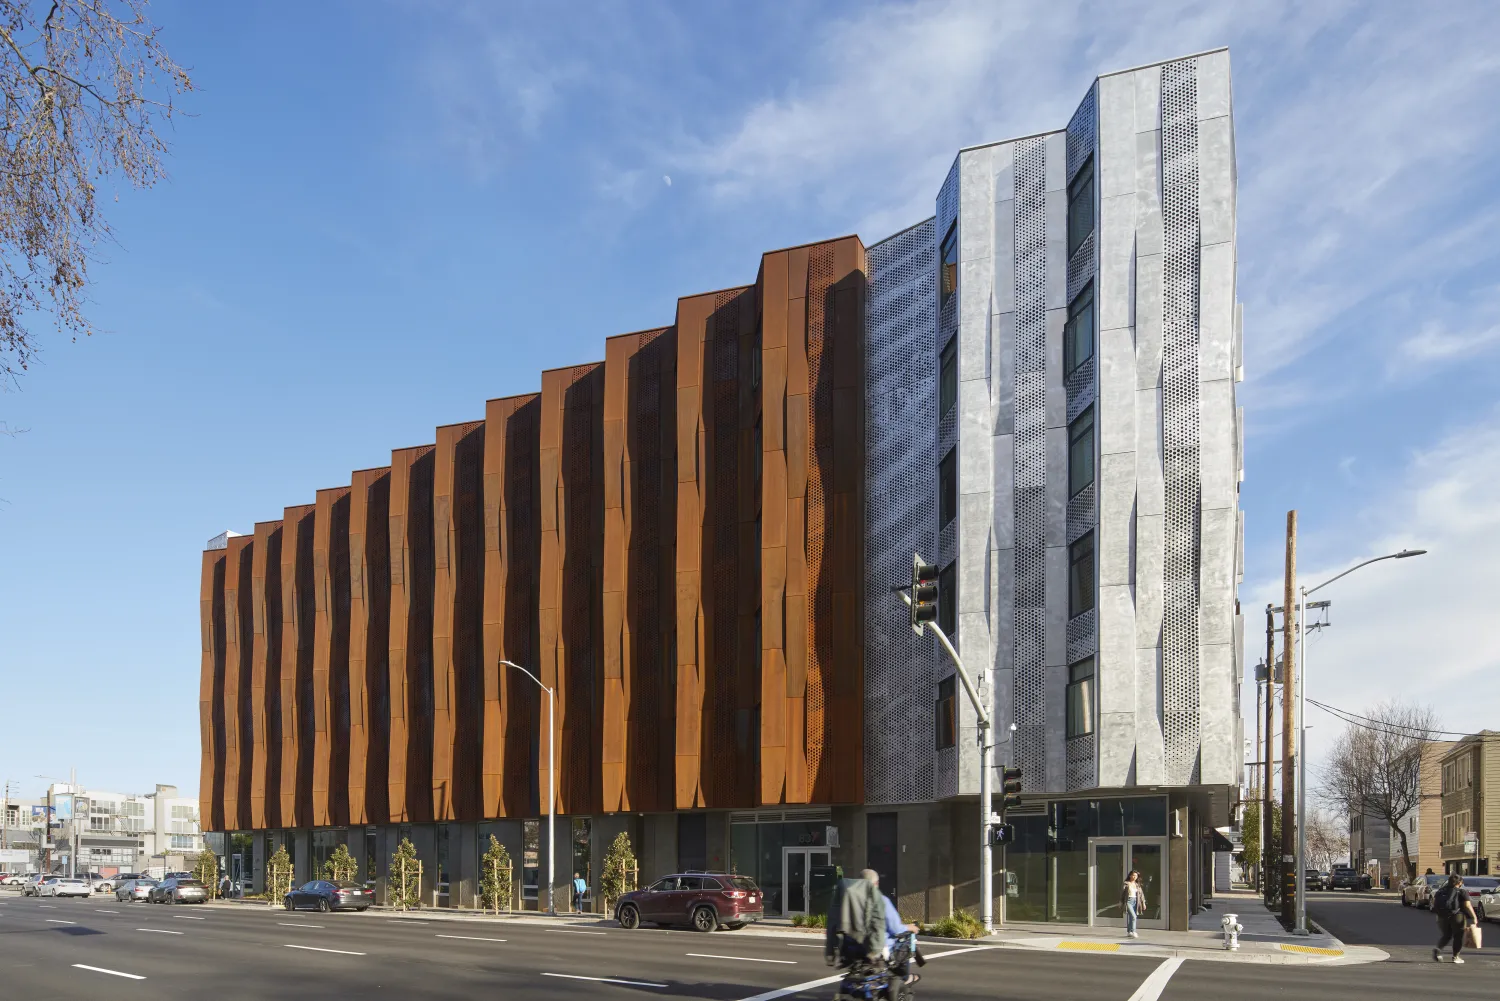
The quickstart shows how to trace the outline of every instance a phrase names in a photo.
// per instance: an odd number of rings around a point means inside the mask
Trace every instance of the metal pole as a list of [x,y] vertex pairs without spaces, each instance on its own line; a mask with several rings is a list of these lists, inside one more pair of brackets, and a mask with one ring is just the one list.
[[1272,872],[1279,873],[1279,866],[1272,868],[1270,842],[1272,830],[1271,812],[1273,791],[1274,704],[1275,690],[1274,669],[1275,655],[1274,606],[1268,602],[1266,609],[1266,657],[1267,673],[1265,715],[1265,733],[1261,813],[1261,888],[1263,899],[1270,900]]
[[554,893],[554,859],[556,847],[555,834],[555,788],[554,765],[555,743],[555,694],[552,688],[548,688],[549,735],[548,748],[548,832],[547,869],[548,891],[547,897],[549,913],[555,914]]
[[[1297,935],[1308,935],[1306,920],[1306,773],[1305,691],[1307,636],[1303,633],[1299,653],[1300,660],[1297,676],[1298,755],[1297,760],[1297,832],[1296,869],[1296,919],[1293,933]],[[1306,616],[1306,588],[1299,588],[1298,622],[1305,630]]]

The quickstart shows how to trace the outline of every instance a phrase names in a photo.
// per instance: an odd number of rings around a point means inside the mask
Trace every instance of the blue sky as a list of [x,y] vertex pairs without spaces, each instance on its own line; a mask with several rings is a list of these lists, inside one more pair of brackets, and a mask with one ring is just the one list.
[[[197,780],[198,552],[221,529],[244,530],[432,435],[433,426],[482,416],[484,399],[535,389],[541,369],[602,358],[604,337],[671,321],[676,296],[753,281],[760,251],[855,231],[869,243],[926,216],[957,147],[1061,126],[1098,73],[1226,44],[1232,48],[1240,194],[1240,297],[1246,306],[1247,574],[1243,591],[1251,665],[1261,644],[1255,610],[1279,587],[1284,511],[1301,510],[1303,569],[1318,580],[1361,556],[1421,544],[1431,556],[1373,567],[1337,586],[1332,628],[1314,639],[1310,695],[1358,711],[1386,697],[1414,697],[1439,706],[1448,730],[1500,725],[1500,638],[1492,605],[1500,556],[1500,429],[1495,368],[1500,341],[1494,94],[1500,89],[1500,8],[1480,3],[1175,5],[1060,3],[507,5],[483,3],[153,4],[171,50],[199,86],[174,129],[169,182],[109,204],[118,239],[95,269],[94,317],[108,332],[76,344],[54,337],[18,392],[0,395],[0,420],[25,432],[0,441],[0,771],[30,793],[74,765],[83,784],[129,792],[167,781],[193,791]],[[1313,716],[1315,754],[1334,727]],[[81,699],[65,717],[33,706]]]

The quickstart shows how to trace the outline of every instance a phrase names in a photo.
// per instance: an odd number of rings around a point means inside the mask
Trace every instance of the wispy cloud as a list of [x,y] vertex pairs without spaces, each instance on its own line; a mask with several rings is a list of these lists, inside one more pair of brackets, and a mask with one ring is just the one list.
[[1460,357],[1469,357],[1500,340],[1500,324],[1479,330],[1466,332],[1454,332],[1438,322],[1429,322],[1417,333],[1400,344],[1400,354],[1403,361],[1419,363],[1443,362]]

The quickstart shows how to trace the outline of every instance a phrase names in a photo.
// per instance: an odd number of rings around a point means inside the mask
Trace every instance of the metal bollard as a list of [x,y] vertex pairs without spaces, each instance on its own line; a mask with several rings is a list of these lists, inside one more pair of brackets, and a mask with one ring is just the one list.
[[1237,914],[1229,913],[1223,916],[1221,923],[1223,934],[1223,943],[1222,948],[1227,951],[1237,951],[1239,947],[1239,933],[1244,929],[1237,919]]

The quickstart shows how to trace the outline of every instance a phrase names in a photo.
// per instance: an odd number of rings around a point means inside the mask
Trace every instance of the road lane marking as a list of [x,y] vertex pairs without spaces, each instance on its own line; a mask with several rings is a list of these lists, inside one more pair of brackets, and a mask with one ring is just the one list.
[[276,922],[279,926],[299,928],[312,928],[321,929],[326,927],[320,924],[314,924],[302,922]]
[[1146,978],[1130,997],[1128,1001],[1158,1001],[1168,982],[1184,960],[1182,957],[1173,957],[1165,960],[1150,974]]
[[434,937],[445,939],[451,939],[475,941],[497,942],[502,943],[509,941],[504,939],[484,937],[456,935],[438,934]]
[[39,905],[38,906],[43,909],[55,909],[56,905]]
[[284,944],[284,947],[308,951],[314,951],[347,955],[360,956],[368,955],[366,953],[343,950],[313,947],[300,945],[288,944]]
[[44,919],[48,923],[54,923],[68,925],[76,924],[76,921],[61,919]]
[[139,932],[155,933],[175,935],[181,935],[185,934],[184,932],[165,929],[136,928],[135,930]]
[[725,955],[689,953],[685,955],[690,957],[745,961],[790,965],[796,965],[796,961]]
[[807,948],[812,948],[821,949],[825,947],[821,944],[797,943],[788,943],[788,947]]
[[96,913],[115,915],[117,915],[119,912],[112,910],[108,910],[100,909]]
[[82,964],[72,964],[74,968],[77,968],[109,975],[136,980],[145,980],[145,976],[138,975]]
[[664,988],[670,985],[662,983],[646,982],[615,978],[586,976],[544,972],[541,976],[598,982],[613,983],[625,985]]
[[195,920],[202,921],[207,919],[203,917],[184,915],[173,915],[171,916],[177,919],[190,920]]
[[544,931],[556,933],[595,935],[605,935],[606,933],[602,931],[594,931],[570,929],[545,928]]
[[835,975],[824,978],[769,991],[742,1000],[745,1001],[770,1001],[807,990],[838,982],[842,979],[842,975]]

